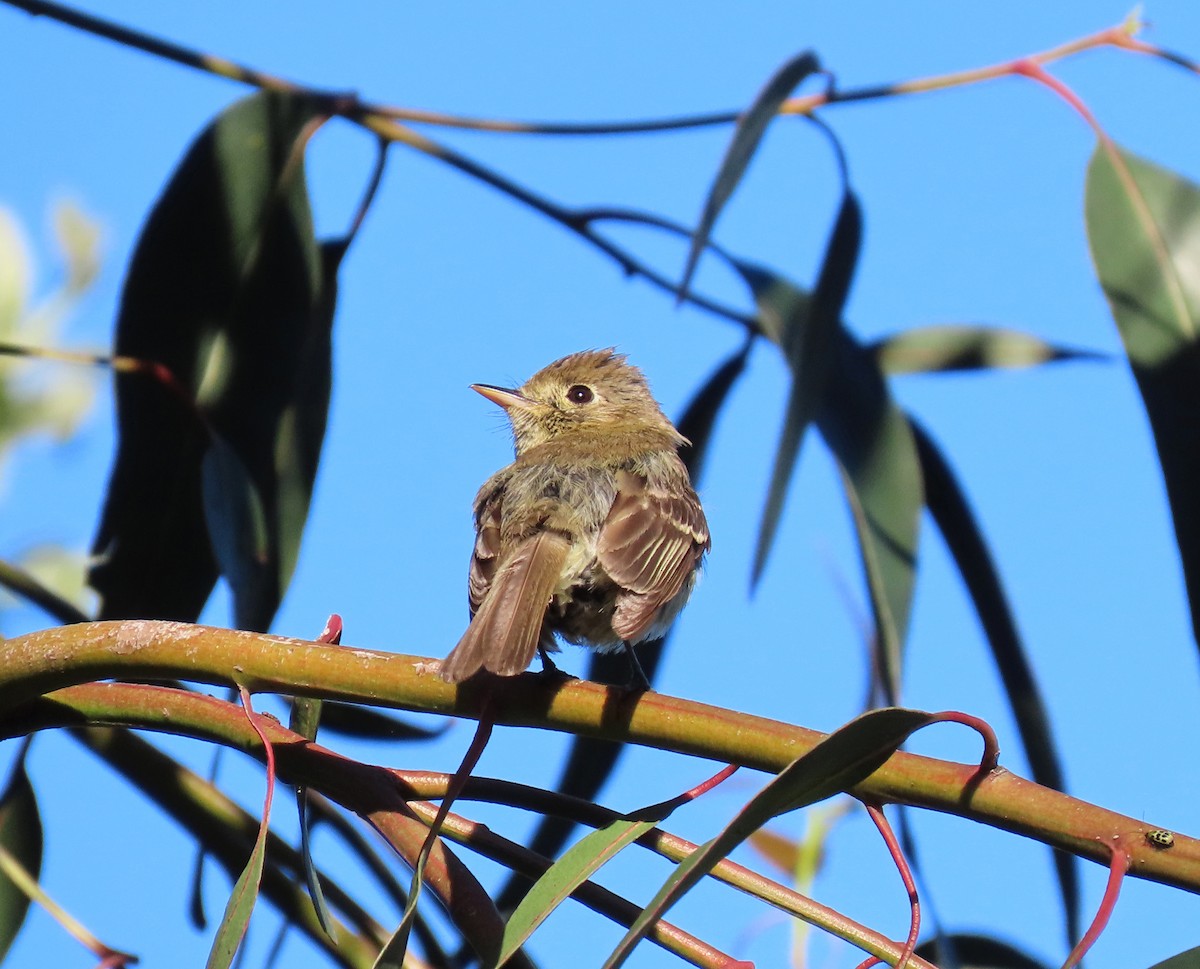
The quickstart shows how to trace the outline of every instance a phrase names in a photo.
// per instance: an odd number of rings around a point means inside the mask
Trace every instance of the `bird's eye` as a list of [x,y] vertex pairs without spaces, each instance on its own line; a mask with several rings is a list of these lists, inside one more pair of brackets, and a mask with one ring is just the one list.
[[572,385],[567,392],[567,399],[573,403],[578,404],[586,404],[590,402],[594,399],[594,393],[587,385]]

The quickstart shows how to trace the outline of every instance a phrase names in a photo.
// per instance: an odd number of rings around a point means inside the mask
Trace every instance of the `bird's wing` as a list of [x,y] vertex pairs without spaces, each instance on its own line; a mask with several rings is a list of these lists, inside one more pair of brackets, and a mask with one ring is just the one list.
[[683,478],[685,487],[674,493],[649,488],[645,478],[620,470],[617,475],[617,495],[601,530],[598,545],[598,559],[606,573],[628,594],[621,597],[613,621],[614,631],[626,641],[636,642],[653,623],[660,608],[678,594],[711,544],[706,520],[698,498]]
[[468,578],[468,590],[470,613],[474,617],[487,595],[495,574],[501,539],[501,491],[497,491],[479,502],[477,509],[477,536],[472,555]]

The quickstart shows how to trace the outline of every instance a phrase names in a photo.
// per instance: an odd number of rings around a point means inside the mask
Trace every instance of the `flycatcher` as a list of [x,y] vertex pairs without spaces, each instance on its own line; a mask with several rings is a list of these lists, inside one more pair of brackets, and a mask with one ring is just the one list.
[[701,560],[711,545],[706,519],[677,449],[688,442],[662,413],[641,371],[610,349],[575,353],[545,367],[516,390],[478,384],[471,388],[505,409],[513,430],[516,460],[492,476],[479,490],[474,507],[477,535],[467,582],[472,619],[466,633],[441,665],[441,678],[457,683],[482,670],[505,676],[523,672],[540,649],[546,668],[554,668],[546,653],[557,650],[555,632],[567,641],[601,650],[626,649],[643,686],[648,687],[631,645],[663,634],[689,598]]

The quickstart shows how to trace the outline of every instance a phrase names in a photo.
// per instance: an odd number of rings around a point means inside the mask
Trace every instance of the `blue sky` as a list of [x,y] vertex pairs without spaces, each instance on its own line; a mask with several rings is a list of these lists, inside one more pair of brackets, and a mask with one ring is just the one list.
[[[275,631],[315,637],[329,611],[343,614],[350,644],[437,657],[447,653],[464,627],[470,502],[479,483],[511,454],[502,417],[466,385],[517,382],[564,352],[615,344],[643,368],[668,413],[677,415],[699,383],[741,339],[732,325],[674,304],[544,219],[435,162],[394,147],[380,195],[343,269],[335,342],[335,390],[326,450],[298,571]],[[938,438],[960,475],[991,543],[1048,703],[1074,795],[1165,827],[1196,833],[1197,669],[1177,555],[1147,423],[1128,369],[1116,362],[1068,364],[1022,372],[898,378],[893,392]],[[845,88],[901,80],[1009,60],[1120,22],[1126,10],[1093,3],[759,5],[669,4],[637,9],[519,2],[450,11],[413,5],[325,5],[216,2],[185,7],[113,0],[103,16],[283,76],[400,105],[482,116],[577,120],[671,115],[744,105],[785,58],[812,47]],[[1050,340],[1115,353],[1120,343],[1090,266],[1082,217],[1083,175],[1093,136],[1063,102],[1028,80],[1008,79],[951,91],[832,108],[823,115],[842,140],[866,217],[865,247],[846,317],[864,339],[923,324],[973,321],[1026,329]],[[748,593],[750,561],[786,392],[785,369],[774,350],[760,346],[722,419],[701,493],[715,538],[712,557],[656,685],[665,692],[828,730],[856,714],[865,673],[857,619],[866,607],[847,513],[829,457],[815,436],[806,442],[771,565],[753,598]],[[194,133],[245,89],[0,6],[0,90],[7,91],[0,200],[26,227],[40,266],[39,293],[57,283],[46,213],[57,199],[73,199],[104,227],[103,273],[61,339],[70,347],[107,349],[124,269],[144,216]],[[31,760],[47,827],[46,886],[108,943],[142,954],[144,965],[200,964],[209,942],[183,925],[191,851],[170,825],[64,737],[43,737]],[[434,132],[434,136],[567,205],[632,205],[692,223],[729,134],[720,130],[588,140]],[[917,817],[933,904],[947,927],[1003,934],[1051,964],[1066,955],[1046,849],[953,818]],[[722,245],[810,285],[838,195],[829,151],[809,125],[777,124],[715,232]],[[905,673],[909,706],[966,709],[996,726],[1007,767],[1024,771],[1014,729],[965,595],[927,521]],[[100,507],[112,445],[110,393],[101,377],[96,408],[70,443],[30,442],[3,469],[0,556],[48,541],[85,550]],[[1200,181],[1196,77],[1140,55],[1109,50],[1086,53],[1054,67],[1125,147]],[[900,885],[864,815],[854,814],[834,837],[817,897],[878,928],[903,936],[908,914]],[[1194,897],[1132,880],[1089,964],[1096,969],[1145,966],[1197,942]],[[784,964],[787,934],[750,901],[707,886],[675,911],[678,922],[759,965]],[[332,123],[313,142],[309,169],[319,230],[341,231],[370,172],[371,140],[345,123]],[[622,810],[665,799],[712,773],[709,764],[633,750],[603,800]],[[562,760],[563,738],[499,730],[480,772],[550,785]],[[580,942],[598,952],[620,933],[570,905],[532,946],[545,965],[563,965]],[[740,775],[668,824],[695,841],[710,837],[764,779]],[[1149,41],[1200,55],[1200,8],[1185,0],[1148,5]],[[17,966],[87,964],[88,958],[37,912],[10,960]],[[435,745],[361,752],[396,766],[451,769],[470,738],[462,726]],[[976,740],[946,725],[916,739],[914,750],[963,760],[975,756]],[[613,235],[671,274],[683,267],[683,249],[642,232]],[[664,866],[622,861],[602,882],[651,895]],[[229,760],[228,780],[249,807],[262,797],[254,769]],[[705,262],[700,288],[746,306],[739,284]],[[818,942],[814,965],[855,965],[851,949]],[[4,615],[6,635],[45,625],[45,617],[23,609]],[[1099,901],[1105,873],[1085,865],[1085,910]],[[210,912],[219,913],[227,887],[215,871],[207,884]],[[275,925],[266,911],[250,942],[261,953]],[[669,965],[668,956],[640,947],[634,966]],[[205,765],[203,749],[171,743],[187,763]],[[517,835],[529,820],[479,814]],[[316,959],[297,937],[287,950],[298,965]],[[229,622],[223,595],[205,618]],[[569,649],[563,665],[579,672],[585,658]],[[778,824],[796,835],[801,817]]]

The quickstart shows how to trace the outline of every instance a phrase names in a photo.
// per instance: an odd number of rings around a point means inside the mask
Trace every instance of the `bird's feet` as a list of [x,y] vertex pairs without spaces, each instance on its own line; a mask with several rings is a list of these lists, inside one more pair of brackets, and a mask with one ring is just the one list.
[[539,651],[542,662],[542,669],[539,674],[541,678],[548,682],[561,682],[572,679],[578,678],[559,669],[555,663],[551,660],[547,651],[539,646]]
[[630,679],[624,687],[627,692],[652,692],[652,686],[641,665],[631,644],[626,641],[624,649],[630,664]]

